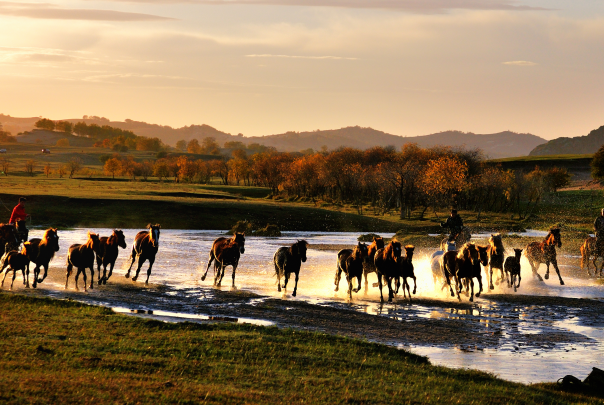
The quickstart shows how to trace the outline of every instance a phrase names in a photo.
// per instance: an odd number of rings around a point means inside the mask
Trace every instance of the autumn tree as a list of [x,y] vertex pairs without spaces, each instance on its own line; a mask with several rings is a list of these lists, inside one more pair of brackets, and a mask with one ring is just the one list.
[[154,176],[159,178],[160,182],[163,179],[167,179],[170,175],[169,167],[166,159],[159,159],[155,161],[153,168],[153,172]]
[[5,176],[7,176],[9,171],[10,165],[11,163],[9,159],[2,157],[4,158],[0,158],[0,168]]
[[187,150],[187,142],[184,140],[180,140],[176,142],[176,149],[183,151]]
[[44,167],[44,173],[47,177],[47,179],[52,172],[52,169],[50,164],[48,162]]
[[201,153],[208,154],[218,155],[220,152],[219,145],[214,137],[206,137],[202,139],[201,149]]
[[453,155],[446,155],[428,161],[426,170],[422,179],[422,186],[435,212],[438,205],[450,204],[455,206],[455,196],[463,189],[467,175],[468,170],[468,166],[466,162]]
[[63,176],[65,176],[67,172],[67,169],[65,165],[60,165],[57,171],[58,175],[59,173],[59,178],[63,178]]
[[78,157],[73,157],[66,163],[66,167],[70,180],[82,167],[82,159]]
[[55,127],[55,123],[51,120],[46,118],[43,118],[35,122],[34,126],[39,129],[42,129],[50,131],[54,131]]
[[25,168],[26,172],[27,173],[31,176],[33,176],[36,165],[36,161],[34,160],[27,160],[25,164]]
[[545,171],[545,181],[548,187],[555,192],[560,188],[567,187],[570,183],[571,174],[569,174],[566,168],[553,167]]
[[200,145],[198,140],[196,139],[192,139],[187,145],[187,152],[195,154],[198,154],[202,152],[202,148]]
[[112,175],[113,180],[114,179],[116,173],[120,172],[121,168],[121,160],[115,157],[113,157],[106,160],[104,166],[104,172],[109,175]]
[[68,134],[72,134],[73,130],[73,125],[71,122],[65,121],[59,121],[55,123],[55,128],[57,131],[64,132]]

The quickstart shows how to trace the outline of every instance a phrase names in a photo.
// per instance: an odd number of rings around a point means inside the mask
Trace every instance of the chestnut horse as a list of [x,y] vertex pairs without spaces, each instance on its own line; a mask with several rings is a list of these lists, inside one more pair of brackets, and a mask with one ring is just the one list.
[[90,268],[91,276],[90,288],[93,289],[94,285],[94,268],[95,258],[99,251],[100,245],[99,235],[89,232],[87,233],[88,239],[85,244],[72,244],[69,248],[67,258],[67,265],[65,289],[68,289],[68,281],[74,267],[76,267],[77,271],[75,275],[75,289],[78,290],[78,279],[81,272],[83,274],[84,286],[84,291],[87,291],[86,282],[86,268]]
[[380,290],[380,294],[381,302],[383,302],[382,283],[382,279],[386,282],[389,290],[389,297],[388,302],[392,302],[394,291],[391,284],[392,280],[398,276],[399,272],[398,260],[400,259],[402,252],[401,243],[393,239],[385,248],[380,249],[376,252],[374,260],[378,279],[378,286]]
[[223,237],[218,238],[214,241],[209,254],[209,259],[205,273],[200,279],[204,281],[211,264],[214,260],[214,269],[215,273],[214,282],[214,286],[220,286],[225,272],[225,268],[230,265],[233,269],[232,276],[232,287],[235,288],[235,279],[236,271],[241,254],[244,254],[245,250],[245,233],[240,233],[236,232],[232,237],[228,239]]
[[[504,271],[504,256],[505,250],[502,241],[502,236],[499,234],[492,235],[489,239],[488,252],[488,258],[489,274],[486,275],[489,276],[489,287],[492,291],[494,289],[493,280],[493,268],[500,269],[500,277],[498,281],[503,281]],[[485,270],[486,272],[486,265]]]
[[552,264],[558,275],[561,286],[564,285],[557,263],[556,251],[556,247],[561,248],[562,244],[560,230],[559,228],[552,228],[548,233],[542,242],[532,242],[527,245],[524,252],[531,266],[534,275],[541,281],[544,279],[537,273],[537,271],[541,263],[545,263],[547,267],[545,277],[546,281],[549,277],[549,265]]
[[[595,268],[593,275],[594,277],[598,276],[598,267],[595,261],[600,257],[604,258],[604,240],[601,240],[600,243],[596,243],[596,238],[589,236],[584,242],[580,249],[581,253],[581,269],[584,269],[585,265],[587,265],[587,271],[589,276],[592,276],[589,266],[589,262],[593,255],[593,264]],[[599,276],[602,276],[604,265],[604,261],[600,268],[599,272]]]
[[5,246],[5,253],[2,259],[0,273],[5,270],[5,274],[1,284],[2,288],[9,271],[13,270],[13,276],[10,289],[12,290],[13,286],[16,276],[18,270],[22,271],[23,280],[23,284],[29,289],[29,277],[27,278],[27,283],[25,273],[27,269],[27,275],[29,276],[29,264],[30,262],[28,258],[23,254],[13,250],[11,244],[7,242]]
[[[459,254],[457,260],[457,280],[459,281],[458,290],[458,298],[461,291],[462,284],[466,284],[466,290],[471,289],[470,301],[473,302],[474,295],[479,296],[483,290],[482,281],[482,274],[481,263],[485,268],[488,264],[488,246],[481,246],[468,243],[467,248],[469,251],[468,255],[472,258],[474,254],[473,249],[477,251],[478,260],[470,261],[471,263],[469,266],[467,260],[463,261],[463,263],[459,261]],[[477,278],[479,285],[479,289],[478,293],[474,294],[474,278]]]
[[[363,275],[363,265],[365,260],[368,256],[368,248],[366,244],[359,242],[357,246],[353,249],[343,249],[338,252],[337,267],[335,277],[335,291],[339,291],[339,284],[341,277],[341,272],[345,273],[348,285],[348,290],[349,298],[352,299],[352,292],[358,292],[361,288],[361,282]],[[354,289],[352,288],[353,278],[358,278],[358,288]]]
[[[515,255],[507,257],[504,266],[504,270],[506,274],[506,279],[508,284],[508,288],[514,287],[515,293],[520,286],[521,278],[521,267],[520,263],[521,255],[523,250],[514,248]],[[518,279],[518,285],[515,284],[515,280],[516,276]],[[508,280],[508,275],[510,276]]]
[[[122,230],[113,230],[111,237],[100,237],[100,246],[99,251],[96,257],[98,276],[98,285],[106,284],[107,280],[111,277],[114,266],[119,254],[119,246],[123,249],[127,247],[124,234],[123,234]],[[103,274],[101,278],[101,264],[103,267]],[[109,264],[109,272],[107,276],[107,267]]]
[[[53,259],[54,255],[59,249],[59,238],[56,228],[50,228],[45,231],[42,238],[34,238],[27,242],[25,242],[21,253],[27,256],[29,260],[35,264],[34,271],[34,280],[32,285],[33,289],[37,287],[37,283],[42,283],[47,276],[49,263]],[[40,267],[44,267],[44,274],[42,278],[39,279]]]
[[147,278],[144,284],[148,285],[148,283],[152,268],[159,246],[160,228],[161,228],[160,224],[148,224],[147,227],[148,231],[142,231],[137,233],[134,240],[130,258],[131,262],[125,277],[129,279],[132,266],[138,257],[137,269],[135,276],[131,279],[136,282],[143,264],[147,259],[149,262],[149,267],[147,271]]
[[[407,291],[409,295],[409,299],[411,302],[411,295],[409,282],[406,280],[411,277],[414,281],[414,287],[413,294],[416,294],[416,290],[417,286],[416,278],[414,274],[414,267],[412,261],[414,251],[415,247],[412,245],[408,245],[404,247],[406,254],[404,258],[401,256],[398,261],[399,269],[399,277],[403,279],[403,288],[404,298],[406,298]],[[400,283],[398,276],[396,279],[396,289],[395,294],[398,294]]]
[[[373,242],[369,245],[368,250],[368,255],[363,264],[363,271],[365,279],[365,294],[367,294],[368,288],[368,281],[367,276],[369,273],[376,272],[375,264],[374,260],[375,254],[379,249],[383,249],[385,245],[382,237],[374,237]],[[378,286],[375,283],[374,286]]]
[[[281,292],[281,288],[286,289],[289,278],[292,272],[295,274],[295,285],[292,296],[296,296],[300,270],[302,262],[306,262],[307,258],[306,254],[308,246],[308,243],[304,240],[300,240],[289,247],[280,247],[274,255],[275,274],[277,278],[278,292]],[[279,280],[283,277],[285,278],[283,286],[282,287]]]

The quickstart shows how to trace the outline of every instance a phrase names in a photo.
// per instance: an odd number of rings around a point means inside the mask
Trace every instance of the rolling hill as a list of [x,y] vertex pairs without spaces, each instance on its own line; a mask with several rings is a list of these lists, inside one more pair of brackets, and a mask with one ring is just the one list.
[[563,137],[557,138],[535,147],[529,154],[531,156],[557,155],[564,154],[594,154],[604,143],[604,126],[602,126],[597,129],[591,131],[588,135],[575,137],[571,138],[567,137]]

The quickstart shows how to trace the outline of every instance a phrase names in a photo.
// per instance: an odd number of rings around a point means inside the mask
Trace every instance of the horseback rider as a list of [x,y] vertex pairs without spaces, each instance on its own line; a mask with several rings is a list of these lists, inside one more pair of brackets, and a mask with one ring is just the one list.
[[463,228],[463,222],[462,218],[458,214],[456,209],[452,209],[449,218],[447,218],[446,222],[439,224],[444,228],[449,228],[450,233],[448,241],[450,242],[454,241],[461,232]]
[[601,215],[596,218],[594,222],[594,228],[596,240],[596,246],[600,243],[604,242],[604,207],[601,211]]
[[25,220],[31,216],[25,212],[25,207],[26,197],[20,197],[18,205],[14,207],[9,222],[10,225],[15,225],[17,236],[20,241],[25,242],[28,240],[28,230],[25,226]]

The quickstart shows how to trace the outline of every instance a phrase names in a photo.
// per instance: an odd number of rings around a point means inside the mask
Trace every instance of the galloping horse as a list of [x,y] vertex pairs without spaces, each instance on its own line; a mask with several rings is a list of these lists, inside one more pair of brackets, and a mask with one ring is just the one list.
[[[454,241],[457,246],[462,246],[466,243],[471,239],[471,233],[470,229],[464,226],[461,231],[456,237]],[[449,242],[449,238],[447,237],[441,241],[440,246],[440,250],[443,251],[447,251],[447,246]]]
[[[307,258],[306,253],[309,244],[304,240],[298,240],[298,241],[288,248],[289,247],[280,247],[275,253],[274,258],[275,274],[277,278],[278,292],[281,292],[281,288],[286,289],[291,272],[295,274],[295,285],[292,296],[296,296],[299,277],[299,273],[302,262],[306,262]],[[280,280],[283,276],[285,279],[283,287],[280,285]]]
[[479,265],[479,253],[474,244],[466,243],[458,252],[454,251],[447,252],[442,256],[441,261],[445,278],[450,289],[451,297],[455,296],[454,292],[451,285],[451,278],[454,279],[458,293],[458,299],[461,300],[459,294],[461,291],[462,287],[460,279],[458,275],[463,276],[467,274],[472,274],[472,266],[478,263]]
[[545,263],[547,267],[545,277],[546,281],[549,277],[549,265],[552,264],[558,275],[561,286],[564,285],[557,263],[556,250],[556,245],[559,249],[562,246],[561,237],[559,228],[552,228],[548,233],[542,242],[533,242],[528,244],[525,249],[525,254],[531,266],[534,275],[538,277],[541,282],[543,279],[537,272],[538,269],[541,263]]
[[[489,280],[489,287],[492,291],[494,289],[493,280],[493,268],[500,269],[501,274],[499,280],[503,280],[504,270],[504,256],[505,250],[502,242],[502,238],[500,234],[491,235],[489,239],[488,252],[488,256],[489,274],[486,275],[490,277]],[[486,272],[486,265],[485,270]]]
[[[506,279],[508,284],[508,288],[514,287],[515,293],[520,286],[521,278],[521,267],[520,263],[521,255],[523,250],[514,248],[515,255],[507,257],[504,265],[504,269],[506,274]],[[518,285],[515,284],[515,280],[516,276],[518,279]],[[508,280],[508,275],[511,277]]]
[[[99,251],[96,257],[98,274],[98,285],[106,284],[108,279],[111,277],[113,269],[119,253],[119,246],[123,249],[127,247],[124,235],[122,230],[113,230],[111,237],[100,237],[100,246]],[[103,274],[101,278],[101,264],[103,267]],[[110,266],[108,276],[107,273],[107,266]]]
[[441,287],[441,291],[446,287],[446,281],[444,275],[441,258],[445,252],[450,251],[456,251],[456,246],[455,242],[448,242],[444,250],[439,250],[433,253],[430,257],[430,264],[432,272],[433,280],[435,287],[439,281],[442,283]]
[[[42,283],[47,276],[47,274],[49,263],[54,257],[55,252],[59,251],[59,238],[56,228],[48,228],[45,232],[42,238],[34,238],[27,242],[25,242],[21,253],[27,256],[29,260],[35,264],[34,273],[34,280],[32,285],[33,289],[37,287],[37,283]],[[42,278],[39,279],[40,267],[44,267],[44,274]]]
[[384,248],[378,250],[375,255],[375,265],[378,278],[378,284],[380,291],[381,302],[383,302],[382,283],[382,278],[386,281],[389,291],[389,297],[388,302],[391,302],[394,294],[394,291],[391,284],[392,280],[397,277],[399,273],[398,264],[402,252],[401,243],[397,241],[393,240]]
[[[487,255],[488,246],[483,246],[475,245],[472,243],[467,243],[461,250],[466,250],[465,254],[460,251],[463,257],[461,259],[459,254],[456,260],[457,269],[458,291],[458,299],[462,288],[462,285],[465,280],[466,285],[466,289],[471,289],[470,301],[473,302],[474,294],[474,278],[478,278],[479,290],[475,297],[479,297],[483,290],[482,283],[482,273],[481,264],[486,267],[488,263],[488,253]],[[474,252],[477,252],[478,260],[470,260],[474,257]]]
[[20,245],[20,241],[17,234],[15,225],[7,224],[0,224],[0,246],[5,246],[9,242],[11,250],[18,249],[19,245]]
[[235,278],[236,270],[241,254],[244,254],[245,250],[245,233],[239,233],[237,232],[229,239],[222,237],[216,239],[213,244],[209,254],[209,259],[205,273],[200,280],[204,281],[211,264],[214,260],[214,269],[215,273],[214,282],[214,286],[220,286],[225,272],[225,268],[230,265],[233,269],[232,276],[232,287],[235,288]]
[[[598,267],[596,263],[597,258],[600,257],[604,258],[604,240],[600,241],[600,243],[596,243],[596,238],[589,236],[584,242],[580,249],[581,253],[581,269],[584,269],[585,264],[587,265],[587,269],[588,275],[592,276],[589,266],[589,261],[593,255],[593,263],[595,268],[593,276],[598,276]],[[599,276],[602,276],[604,265],[604,261],[600,268],[600,272]]]
[[[339,291],[339,284],[341,277],[341,272],[345,273],[348,286],[347,294],[349,294],[349,298],[352,299],[352,292],[358,292],[361,288],[361,282],[364,270],[363,265],[365,260],[368,256],[368,248],[366,244],[359,242],[357,246],[353,249],[343,249],[338,252],[337,267],[335,277],[335,291]],[[358,278],[358,288],[354,289],[352,287],[353,278]]]
[[132,279],[132,281],[136,281],[139,275],[143,263],[147,260],[149,261],[149,267],[147,271],[147,278],[144,284],[148,284],[149,279],[154,261],[158,250],[159,245],[160,229],[161,228],[160,224],[148,224],[147,227],[150,230],[138,232],[135,237],[131,253],[131,263],[125,277],[129,279],[132,266],[137,258],[138,258],[137,270],[135,275]]
[[[413,294],[416,294],[416,290],[417,286],[416,278],[414,274],[414,267],[412,261],[414,251],[415,247],[412,245],[408,245],[404,247],[406,254],[404,258],[401,256],[398,261],[399,269],[399,277],[403,279],[403,290],[404,298],[406,298],[406,293],[408,293],[410,302],[411,302],[411,295],[409,281],[406,279],[411,278],[414,280],[414,287]],[[396,278],[396,289],[395,294],[398,294],[400,283],[399,278]]]
[[385,245],[384,246],[384,241],[382,237],[374,237],[373,241],[368,248],[368,255],[363,264],[363,271],[365,279],[365,294],[367,294],[368,288],[368,283],[367,276],[369,273],[376,272],[375,264],[374,260],[375,254],[379,249],[383,249]]
[[93,289],[94,285],[94,268],[95,256],[99,253],[100,244],[99,235],[89,232],[87,233],[88,239],[85,244],[73,244],[69,247],[67,259],[67,265],[65,289],[68,289],[68,281],[74,267],[76,267],[77,271],[75,275],[75,287],[78,291],[78,279],[81,272],[83,274],[84,286],[84,291],[87,291],[86,282],[86,268],[90,268],[91,276],[90,288]]
[[[5,253],[2,258],[2,262],[1,266],[0,273],[6,268],[4,277],[1,284],[2,288],[9,271],[13,270],[13,276],[10,289],[12,290],[13,286],[16,276],[18,270],[22,271],[23,280],[23,284],[29,289],[29,259],[23,254],[13,250],[10,243],[6,243],[5,248]],[[27,283],[25,274],[27,269]]]

